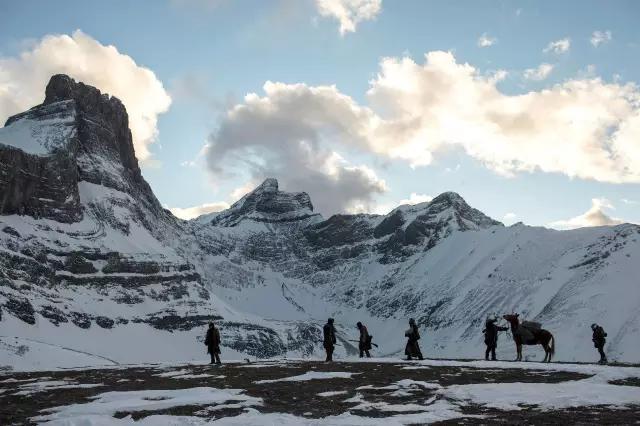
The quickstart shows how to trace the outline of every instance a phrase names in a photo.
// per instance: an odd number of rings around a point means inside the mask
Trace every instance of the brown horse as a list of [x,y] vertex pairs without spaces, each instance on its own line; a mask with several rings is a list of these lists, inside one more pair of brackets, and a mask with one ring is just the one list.
[[545,357],[543,362],[551,362],[551,359],[555,352],[555,341],[553,335],[549,331],[544,329],[530,330],[533,337],[533,339],[525,340],[520,329],[519,314],[516,313],[512,314],[507,314],[502,317],[509,322],[513,338],[516,345],[517,353],[516,361],[522,361],[522,345],[534,345],[541,344],[545,351]]

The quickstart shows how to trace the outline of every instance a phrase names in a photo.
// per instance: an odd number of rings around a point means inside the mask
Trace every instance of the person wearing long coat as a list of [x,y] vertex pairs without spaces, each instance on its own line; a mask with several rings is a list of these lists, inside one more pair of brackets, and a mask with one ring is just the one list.
[[405,332],[405,336],[408,340],[405,349],[405,355],[407,356],[407,360],[412,360],[413,357],[417,357],[420,361],[424,359],[419,346],[418,341],[420,338],[420,334],[417,326],[414,319],[412,317],[409,321],[409,329]]
[[205,342],[204,342],[208,349],[208,353],[210,354],[211,360],[210,364],[221,364],[220,355],[220,344],[221,342],[219,330],[215,326],[214,322],[210,322],[206,335]]
[[486,345],[485,360],[489,360],[489,355],[491,355],[491,360],[496,361],[496,351],[498,339],[498,332],[508,330],[508,327],[501,327],[496,324],[496,318],[488,318],[485,324],[485,329],[482,331],[485,335],[484,340]]
[[371,337],[368,332],[367,327],[358,321],[357,326],[360,332],[359,343],[360,359],[366,354],[369,359],[371,356],[369,351],[370,351],[372,347],[371,342]]
[[323,345],[325,349],[326,353],[326,362],[330,362],[333,361],[332,356],[337,341],[335,333],[334,320],[333,318],[329,318],[327,322],[323,328]]

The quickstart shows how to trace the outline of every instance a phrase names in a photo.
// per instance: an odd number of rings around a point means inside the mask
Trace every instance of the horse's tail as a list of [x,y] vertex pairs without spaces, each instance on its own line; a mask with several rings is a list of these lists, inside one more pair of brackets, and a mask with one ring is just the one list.
[[551,337],[550,350],[551,357],[552,356],[555,354],[555,341],[554,337],[552,333],[550,333]]

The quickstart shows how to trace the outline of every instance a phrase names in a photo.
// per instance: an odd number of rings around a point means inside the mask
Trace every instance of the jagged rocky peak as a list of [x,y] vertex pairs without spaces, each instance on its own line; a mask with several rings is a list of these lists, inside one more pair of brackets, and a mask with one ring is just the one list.
[[430,201],[413,205],[404,205],[397,208],[387,215],[384,222],[391,222],[399,226],[414,220],[419,220],[423,222],[449,222],[456,226],[456,228],[462,230],[479,229],[502,224],[478,210],[472,207],[456,192],[449,191],[440,194]]
[[461,196],[454,192],[446,192],[439,195],[429,202],[399,206],[383,218],[373,231],[373,237],[378,238],[389,238],[383,246],[385,251],[390,251],[394,253],[404,250],[403,247],[415,245],[425,245],[430,248],[443,238],[455,231],[464,231],[484,229],[493,226],[502,226],[500,222],[494,220],[480,211],[469,206]]
[[0,214],[24,214],[36,217],[44,217],[62,222],[75,222],[84,217],[78,183],[82,181],[128,193],[155,212],[160,212],[162,208],[141,173],[136,157],[126,109],[120,100],[102,92],[96,88],[74,80],[66,75],[59,74],[52,77],[46,87],[44,102],[25,112],[10,117],[0,132]]
[[431,214],[435,214],[447,211],[451,213],[450,218],[456,222],[458,229],[462,230],[479,229],[486,228],[491,226],[502,225],[502,223],[493,219],[482,212],[468,205],[466,201],[458,194],[454,192],[445,192],[434,198],[429,204],[429,209]]
[[[80,119],[79,124],[80,137],[87,149],[93,153],[99,152],[108,155],[127,170],[135,174],[140,173],[137,159],[135,153],[126,109],[122,102],[117,98],[101,92],[99,89],[74,80],[65,74],[53,75],[46,87],[44,105],[70,100],[74,101]],[[110,136],[105,132],[111,132]]]
[[278,181],[273,178],[268,178],[252,191],[244,196],[227,210],[220,213],[214,214],[207,218],[207,222],[214,225],[227,226],[234,226],[246,219],[259,222],[274,223],[284,223],[312,219],[320,219],[320,215],[313,212],[313,206],[309,195],[305,192],[292,193],[280,191]]

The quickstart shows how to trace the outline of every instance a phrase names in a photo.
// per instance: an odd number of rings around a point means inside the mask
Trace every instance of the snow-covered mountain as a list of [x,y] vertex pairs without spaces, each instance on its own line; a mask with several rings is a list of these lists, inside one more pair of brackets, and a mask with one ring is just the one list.
[[[335,215],[327,219],[315,213],[308,194],[281,192],[275,179],[269,179],[226,210],[185,222],[163,209],[141,174],[134,153],[126,112],[119,100],[60,74],[50,80],[44,103],[9,119],[0,134],[0,363],[28,369],[79,362],[139,362],[201,359],[204,346],[197,340],[209,320],[220,323],[227,357],[311,356],[320,354],[321,325],[328,315],[336,318],[341,339],[340,356],[354,354],[355,321],[365,321],[380,346],[379,355],[392,355],[402,351],[407,318],[414,317],[423,330],[423,351],[432,356],[478,356],[483,352],[481,331],[486,314],[518,311],[527,318],[540,321],[556,335],[558,360],[589,360],[593,358],[589,325],[596,320],[609,332],[608,349],[614,359],[640,361],[640,290],[639,285],[640,227],[628,224],[563,232],[517,224],[508,228],[468,205],[457,193],[445,192],[428,203],[399,207],[386,215]],[[512,356],[513,344],[502,337],[501,356]],[[527,348],[525,355],[542,351]]]

